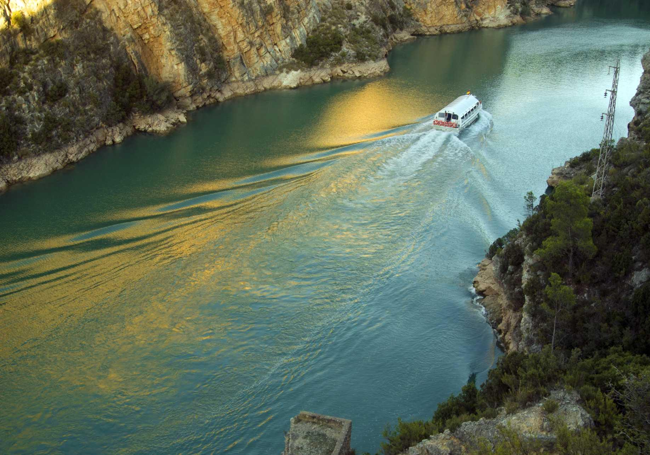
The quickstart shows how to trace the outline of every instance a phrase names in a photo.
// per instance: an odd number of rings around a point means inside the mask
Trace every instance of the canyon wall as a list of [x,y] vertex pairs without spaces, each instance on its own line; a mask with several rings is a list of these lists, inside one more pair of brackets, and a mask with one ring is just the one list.
[[[95,9],[100,12],[103,24],[113,31],[137,69],[172,84],[176,97],[189,96],[193,90],[213,82],[217,67],[225,66],[228,81],[244,81],[271,74],[291,59],[291,54],[320,22],[323,14],[342,1],[331,0],[56,0],[0,0],[5,30],[11,29],[12,20],[20,33],[3,33],[0,37],[0,60],[8,63],[11,47],[35,47],[46,41],[66,36],[78,25],[77,15]],[[413,30],[420,34],[435,34],[461,31],[473,28],[506,26],[522,22],[523,0],[363,0],[346,3],[346,7],[358,11],[358,23],[366,22],[370,11],[388,9],[388,5],[410,9],[414,19]],[[531,15],[547,13],[546,5],[558,0],[544,0],[524,13]],[[23,27],[19,24],[21,20],[27,24]]]

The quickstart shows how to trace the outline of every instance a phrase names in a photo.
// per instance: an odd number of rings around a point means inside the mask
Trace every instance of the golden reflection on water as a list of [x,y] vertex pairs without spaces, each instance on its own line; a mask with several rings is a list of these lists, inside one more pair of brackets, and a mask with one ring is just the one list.
[[363,86],[356,90],[342,93],[332,99],[326,108],[308,140],[308,144],[318,148],[341,146],[357,142],[365,136],[410,123],[433,112],[432,102],[436,95],[429,93],[423,93],[415,89],[409,90],[403,90],[387,80],[378,80]]

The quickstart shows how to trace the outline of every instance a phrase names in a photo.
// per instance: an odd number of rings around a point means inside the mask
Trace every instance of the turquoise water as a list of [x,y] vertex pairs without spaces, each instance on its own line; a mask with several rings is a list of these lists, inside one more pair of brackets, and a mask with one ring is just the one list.
[[[135,136],[43,180],[13,187],[0,200],[0,452],[143,452],[263,454],[280,453],[290,418],[302,409],[353,419],[353,445],[359,451],[377,451],[384,425],[397,419],[429,418],[438,402],[457,392],[473,372],[482,379],[500,354],[491,331],[469,292],[476,265],[491,241],[523,219],[523,196],[529,189],[540,195],[552,168],[599,143],[604,125],[598,119],[608,105],[602,94],[612,83],[606,67],[621,57],[622,73],[615,135],[622,136],[633,113],[628,104],[641,76],[640,58],[650,43],[648,7],[638,2],[589,2],[526,26],[422,39],[395,49],[390,56],[391,72],[388,77],[249,96],[193,113],[190,123],[167,137]],[[486,110],[479,121],[458,138],[429,129],[430,115],[467,89],[479,96]]]

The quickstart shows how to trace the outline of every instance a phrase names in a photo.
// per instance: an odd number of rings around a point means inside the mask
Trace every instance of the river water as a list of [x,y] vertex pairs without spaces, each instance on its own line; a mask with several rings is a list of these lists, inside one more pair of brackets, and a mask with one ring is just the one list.
[[[628,104],[641,76],[640,58],[650,43],[649,7],[640,1],[603,2],[593,0],[526,26],[420,39],[396,49],[390,54],[391,74],[377,80],[336,83],[292,91],[263,93],[194,112],[190,123],[167,137],[135,136],[43,180],[14,187],[0,198],[0,452],[126,452],[280,454],[290,418],[302,409],[353,419],[353,447],[376,452],[384,425],[397,419],[430,418],[437,403],[459,390],[473,372],[483,379],[500,354],[492,332],[470,294],[471,280],[489,243],[523,218],[523,195],[530,190],[541,195],[551,168],[599,143],[602,133],[603,91],[612,84],[607,67],[621,57],[622,71],[615,135],[622,136],[633,113]],[[431,114],[469,89],[479,96],[487,112],[459,138],[430,130]]]

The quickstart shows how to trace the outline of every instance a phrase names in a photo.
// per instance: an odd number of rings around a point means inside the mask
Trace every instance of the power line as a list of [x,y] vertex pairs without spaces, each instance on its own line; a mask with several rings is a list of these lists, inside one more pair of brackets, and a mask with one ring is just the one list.
[[603,187],[607,172],[608,164],[613,146],[613,140],[612,140],[615,116],[618,86],[620,71],[620,58],[615,65],[608,67],[614,70],[612,89],[605,91],[605,98],[610,93],[610,99],[608,112],[601,115],[601,121],[606,117],[606,121],[604,133],[600,148],[598,164],[596,172],[596,176],[592,193],[592,199],[598,198],[602,198]]

